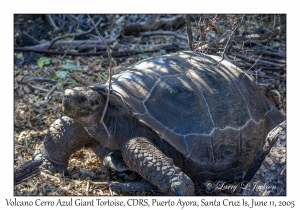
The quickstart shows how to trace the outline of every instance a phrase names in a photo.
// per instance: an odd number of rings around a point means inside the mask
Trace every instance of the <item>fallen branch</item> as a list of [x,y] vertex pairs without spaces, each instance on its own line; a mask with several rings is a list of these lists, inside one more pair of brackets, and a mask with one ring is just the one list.
[[[182,45],[172,43],[170,44],[153,44],[149,45],[141,44],[135,44],[137,47],[134,48],[134,50],[136,49],[141,50],[143,51],[147,49],[150,50],[156,50],[158,51],[162,49],[171,50],[188,49],[189,49],[189,46],[184,44]],[[115,46],[115,48],[120,49],[126,49],[127,46],[128,48],[128,45],[124,44],[117,43]]]
[[187,37],[183,35],[176,33],[178,32],[166,31],[157,31],[153,32],[143,32],[138,35],[143,36],[151,36],[162,35],[173,36],[179,39],[181,39],[185,41],[187,41]]
[[27,36],[34,41],[39,44],[40,44],[40,41],[39,41],[24,31],[22,34]]
[[52,18],[50,14],[46,14],[45,16],[46,20],[48,23],[52,28],[55,34],[56,32],[57,34],[58,28]]
[[49,82],[54,84],[58,83],[58,81],[46,78],[40,77],[31,77],[33,78],[29,78],[23,82],[26,83],[30,81],[36,81],[34,80]]
[[[275,59],[263,57],[262,60],[267,61],[274,63],[277,63],[286,64],[286,60],[279,59]],[[258,57],[254,55],[252,57],[255,59],[259,58]],[[263,54],[265,54],[264,52]]]
[[43,163],[40,159],[39,161],[33,160],[31,160],[24,163],[20,166],[14,170],[14,185],[16,185],[28,179],[38,175],[41,173],[39,169],[39,166]]
[[[38,50],[22,49],[18,49],[18,48],[14,50],[16,51],[27,52],[32,52],[44,54],[65,55],[63,54],[74,56],[99,56],[108,57],[108,56],[107,52],[102,51],[98,52],[75,52],[71,51],[67,52],[63,51],[47,50]],[[132,50],[116,52],[112,52],[112,57],[116,58],[120,58],[139,54],[150,53],[158,52],[161,49],[153,49],[155,50],[136,51]],[[186,49],[186,47],[178,45],[174,45],[169,47],[165,47],[162,49],[171,50],[175,50],[179,48]]]
[[93,185],[98,185],[96,186],[104,187],[108,188],[108,186],[111,190],[118,191],[128,192],[131,191],[137,191],[141,192],[144,191],[157,190],[157,187],[148,182],[130,182],[126,183],[112,182],[111,183],[107,182],[93,182]]
[[[50,49],[55,42],[61,39],[64,39],[70,37],[82,36],[90,33],[94,30],[94,27],[91,28],[91,29],[85,32],[76,33],[72,34],[68,34],[63,36],[57,37],[50,41],[52,42],[49,43],[49,47],[48,45],[47,50]],[[94,25],[96,25],[96,28],[100,23],[102,20],[102,18],[99,18],[98,22]],[[74,40],[73,43],[74,45]]]
[[96,185],[100,187],[109,187],[110,183],[108,182],[93,182],[93,185]]
[[219,65],[224,59],[225,55],[224,57],[226,51],[228,50],[228,45],[234,34],[237,29],[240,25],[241,21],[242,22],[244,15],[243,15],[240,22],[238,23],[232,32],[226,43],[226,44],[222,53],[221,60],[215,64],[215,66]]
[[44,173],[45,172],[41,172],[41,175],[46,177],[50,179],[57,180],[55,181],[59,182],[62,180],[58,177],[56,177],[52,175]]
[[109,186],[111,190],[118,191],[137,191],[141,192],[144,191],[157,190],[157,187],[148,182],[134,182],[122,183],[112,182]]
[[32,88],[35,89],[36,89],[43,92],[48,92],[49,90],[36,86],[33,85],[29,83],[27,85]]
[[137,34],[141,32],[152,30],[153,31],[157,30],[162,29],[168,30],[172,28],[177,28],[182,24],[184,24],[185,20],[185,15],[177,15],[177,16],[170,18],[161,18],[153,23],[154,22],[148,22],[148,21],[137,23],[132,23],[124,26],[122,32],[124,35]]
[[[17,51],[28,51],[43,50],[58,49],[63,50],[68,48],[68,47],[73,45],[74,47],[75,48],[79,46],[81,46],[85,44],[90,45],[94,45],[99,47],[104,46],[101,40],[63,40],[59,40],[52,44],[52,46],[51,43],[52,42],[49,42],[37,45],[32,46],[20,47],[15,47],[14,50]],[[50,47],[48,46],[50,46],[51,44],[51,49]]]
[[191,16],[192,15],[188,14],[186,16],[186,25],[187,37],[189,46],[191,51],[194,51],[194,44],[193,37],[191,29]]
[[264,51],[265,56],[266,55],[278,57],[286,58],[286,54],[284,53],[279,53],[268,51]]
[[200,50],[204,48],[209,48],[207,49],[213,48],[217,48],[218,45],[221,45],[227,43],[229,39],[230,39],[230,42],[245,42],[251,40],[266,40],[266,39],[270,40],[281,32],[282,32],[286,30],[286,26],[282,26],[273,30],[272,32],[264,34],[254,34],[242,36],[236,36],[231,38],[231,39],[226,37],[220,38],[219,40],[200,46]]
[[[105,49],[107,48],[103,45],[101,45],[97,44],[99,45],[89,44],[82,44],[84,45],[80,45],[73,48],[79,52],[82,52],[92,50],[94,50],[94,52],[101,51],[107,50]],[[115,49],[116,49],[116,47],[112,48]]]
[[72,79],[76,80],[76,81],[85,86],[93,86],[97,84],[95,83],[94,83],[88,80],[82,79],[84,78],[79,77],[76,75],[72,73],[68,73]]
[[56,89],[59,84],[60,83],[58,83],[54,85],[48,92],[45,97],[45,100],[48,100],[49,96],[53,93],[51,92],[54,92],[55,88]]
[[260,59],[254,60],[254,58],[245,56],[239,54],[235,54],[235,56],[244,60],[248,62],[257,62],[259,64],[267,65],[271,66],[280,67],[284,67],[287,65],[283,64],[280,64],[272,62],[266,61]]

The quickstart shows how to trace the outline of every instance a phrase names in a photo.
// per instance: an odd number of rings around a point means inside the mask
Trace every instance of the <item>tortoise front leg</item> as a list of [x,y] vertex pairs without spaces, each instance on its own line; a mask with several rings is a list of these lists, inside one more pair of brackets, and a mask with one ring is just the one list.
[[63,171],[66,172],[68,161],[71,155],[82,148],[85,147],[91,148],[96,155],[103,161],[104,165],[116,170],[121,171],[127,170],[128,168],[117,151],[114,151],[102,146],[98,141],[91,137],[83,126],[79,123],[68,117],[64,116],[64,117],[57,119],[50,127],[42,144],[39,149],[36,150],[33,156],[33,160],[42,160],[43,162],[42,167],[46,168],[53,173],[58,172],[62,173]]
[[140,174],[143,178],[147,180],[152,184],[158,187],[161,191],[170,195],[194,195],[194,185],[191,179],[187,175],[182,172],[180,168],[176,167],[171,159],[164,154],[155,146],[146,139],[144,138],[134,138],[126,142],[122,148],[122,153],[123,159],[128,167],[132,170]]
[[71,155],[75,152],[84,147],[92,147],[95,145],[99,144],[96,140],[92,138],[81,124],[68,117],[64,116],[64,117],[57,119],[50,127],[40,148],[36,150],[33,156],[33,160],[42,160],[43,162],[42,168],[43,167],[47,169],[53,173],[66,171],[68,165],[68,161]]

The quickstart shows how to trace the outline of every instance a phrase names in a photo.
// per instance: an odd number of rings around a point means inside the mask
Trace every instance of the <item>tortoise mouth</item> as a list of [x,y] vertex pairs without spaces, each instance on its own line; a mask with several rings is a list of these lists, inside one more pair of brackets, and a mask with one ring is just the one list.
[[77,107],[71,106],[64,106],[63,104],[62,109],[62,111],[68,116],[78,118],[78,117],[82,117],[87,115],[90,114],[90,111],[85,110]]
[[63,113],[70,117],[77,118],[85,116],[90,114],[91,112],[85,109],[80,108],[80,107],[68,104],[68,106],[65,102],[65,100],[63,100],[62,103],[62,109]]

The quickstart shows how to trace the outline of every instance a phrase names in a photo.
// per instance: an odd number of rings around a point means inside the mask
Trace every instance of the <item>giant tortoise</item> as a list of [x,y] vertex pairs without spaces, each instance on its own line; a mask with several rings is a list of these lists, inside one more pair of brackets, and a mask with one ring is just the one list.
[[83,147],[90,147],[108,165],[120,171],[128,169],[136,172],[152,184],[158,187],[161,191],[170,195],[194,195],[194,180],[229,179],[247,170],[256,154],[263,146],[268,132],[284,120],[286,116],[273,107],[257,87],[252,78],[236,66],[225,60],[218,65],[214,65],[222,59],[216,56],[196,54],[189,52],[182,52],[173,54],[145,59],[132,66],[117,72],[113,75],[107,112],[104,119],[108,132],[100,121],[108,93],[108,85],[75,88],[65,90],[62,106],[66,116],[55,121],[50,128],[46,136],[41,149],[34,157],[45,157],[43,165],[53,172],[66,170],[70,155]]

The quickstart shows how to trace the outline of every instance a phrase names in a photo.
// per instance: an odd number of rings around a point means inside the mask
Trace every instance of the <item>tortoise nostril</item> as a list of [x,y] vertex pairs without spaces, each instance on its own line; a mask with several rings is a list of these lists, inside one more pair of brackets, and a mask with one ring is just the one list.
[[64,106],[70,106],[71,102],[71,98],[70,95],[64,95],[62,103]]
[[65,95],[64,97],[64,101],[69,103],[71,99],[72,98],[68,95]]
[[87,99],[85,97],[82,97],[78,98],[78,103],[80,103],[80,104],[85,102]]

